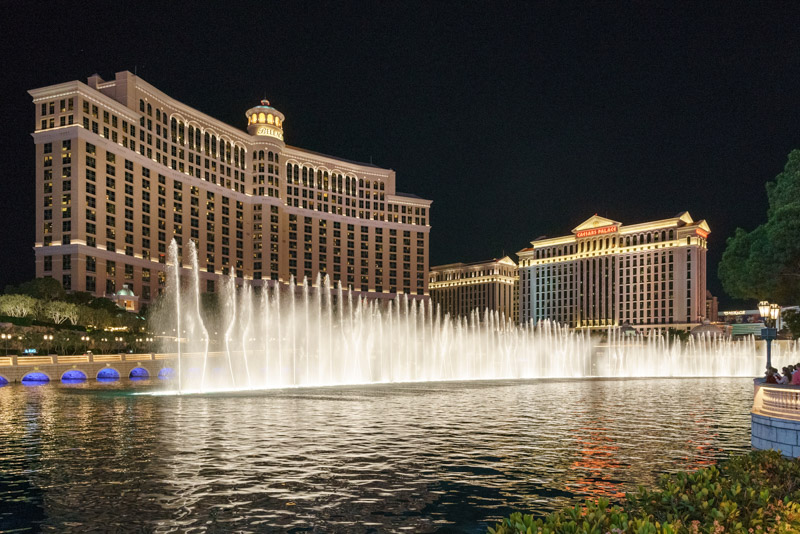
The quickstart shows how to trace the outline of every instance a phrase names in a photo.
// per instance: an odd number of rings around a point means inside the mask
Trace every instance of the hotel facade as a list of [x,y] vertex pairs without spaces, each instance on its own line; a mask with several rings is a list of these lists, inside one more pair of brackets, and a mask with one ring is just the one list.
[[518,265],[508,256],[501,259],[468,263],[456,263],[431,267],[429,287],[431,301],[440,305],[442,313],[447,313],[454,317],[469,315],[474,309],[482,313],[487,310],[500,312],[504,317],[517,321]]
[[246,112],[247,131],[231,126],[173,99],[126,70],[108,82],[95,75],[86,82],[72,81],[29,91],[35,107],[36,199],[36,277],[53,276],[70,291],[86,291],[99,296],[113,296],[126,285],[142,303],[151,302],[164,287],[167,249],[173,237],[178,243],[181,265],[188,266],[187,243],[196,243],[203,291],[215,291],[220,276],[234,275],[239,283],[251,279],[255,285],[287,283],[290,279],[316,281],[318,273],[365,296],[390,298],[401,292],[417,298],[427,298],[431,201],[397,192],[395,171],[342,159],[287,145],[284,140],[284,115],[264,101]]
[[538,239],[518,253],[520,278],[520,320],[524,322],[550,319],[574,328],[605,328],[627,324],[637,328],[688,328],[702,322],[706,308],[706,263],[707,241],[710,230],[705,220],[694,221],[687,211],[668,219],[629,225],[595,215],[573,229],[571,234],[562,237]]

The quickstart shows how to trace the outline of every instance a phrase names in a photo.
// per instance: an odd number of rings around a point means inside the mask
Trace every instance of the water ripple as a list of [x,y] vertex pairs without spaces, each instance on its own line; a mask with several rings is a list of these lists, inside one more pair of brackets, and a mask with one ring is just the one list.
[[726,456],[749,448],[749,414],[753,384],[747,379],[656,379],[652,380],[557,380],[414,384],[202,395],[185,397],[130,395],[133,390],[145,390],[153,384],[22,387],[14,384],[0,389],[0,532],[267,532],[483,532],[486,525],[512,510],[549,511],[584,497],[618,497],[638,484],[652,483],[659,473],[711,464]]

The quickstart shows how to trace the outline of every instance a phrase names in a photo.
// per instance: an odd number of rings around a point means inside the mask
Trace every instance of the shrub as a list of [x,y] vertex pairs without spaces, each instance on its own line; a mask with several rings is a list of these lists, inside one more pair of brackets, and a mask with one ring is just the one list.
[[608,500],[590,501],[541,518],[515,513],[488,531],[493,534],[513,534],[528,533],[601,534],[744,533],[759,532],[782,533],[800,532],[800,460],[789,460],[774,451],[754,451],[714,466],[693,472],[663,475],[654,490],[640,488],[634,493],[629,493],[620,505],[611,505]]
[[35,298],[25,295],[11,294],[13,295],[4,295],[0,296],[0,313],[9,316],[19,318],[28,316],[34,314],[38,302]]

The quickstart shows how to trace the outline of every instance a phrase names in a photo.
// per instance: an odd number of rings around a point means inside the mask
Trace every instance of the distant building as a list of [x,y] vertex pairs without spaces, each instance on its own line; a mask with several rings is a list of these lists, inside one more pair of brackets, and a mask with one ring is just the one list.
[[132,292],[126,283],[118,292],[109,298],[120,307],[130,312],[134,312],[139,311],[138,296],[134,295],[133,290]]
[[705,220],[694,221],[687,211],[668,219],[629,225],[595,215],[573,229],[571,235],[534,240],[531,247],[519,251],[520,293],[520,318],[522,322],[549,319],[577,328],[605,328],[627,323],[637,328],[688,328],[699,324],[706,313],[706,264],[707,240],[710,230]]
[[431,201],[396,191],[396,171],[288,145],[284,139],[284,115],[265,100],[245,112],[240,125],[229,125],[171,97],[127,70],[107,81],[94,74],[85,83],[76,80],[31,90],[35,112],[36,206],[36,277],[50,276],[61,281],[67,290],[88,292],[98,296],[139,297],[136,306],[150,302],[164,289],[167,249],[172,238],[178,242],[181,265],[189,266],[185,246],[193,240],[197,247],[202,291],[219,289],[219,277],[231,275],[255,285],[273,285],[307,278],[313,283],[320,274],[367,297],[390,298],[399,293],[427,299],[430,216]]
[[518,320],[516,312],[516,297],[518,277],[517,265],[509,256],[499,259],[468,263],[456,263],[431,267],[429,286],[430,296],[433,302],[439,304],[443,312],[455,316],[464,316],[477,309],[482,312],[487,309],[497,311],[516,322]]
[[706,307],[705,318],[711,321],[717,321],[719,315],[718,298],[712,295],[710,291],[706,291]]
[[750,336],[754,336],[759,339],[761,335],[761,330],[765,325],[758,309],[753,309],[749,310],[731,310],[719,311],[717,317],[718,323],[726,325],[726,331],[730,333],[733,337]]

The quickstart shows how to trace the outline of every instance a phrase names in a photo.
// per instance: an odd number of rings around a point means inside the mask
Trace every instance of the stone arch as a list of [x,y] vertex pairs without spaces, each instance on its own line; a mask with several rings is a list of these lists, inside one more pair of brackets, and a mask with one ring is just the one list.
[[174,112],[168,117],[171,119],[176,119],[176,121],[182,122],[186,126],[188,126],[191,121],[185,117],[182,113],[178,112]]
[[78,369],[69,369],[62,374],[61,379],[62,382],[87,381],[88,377],[86,373]]
[[111,381],[120,379],[120,373],[115,369],[111,367],[104,367],[97,372],[96,379],[99,380],[107,380]]
[[32,371],[25,374],[22,378],[21,382],[24,384],[30,384],[32,385],[48,383],[50,382],[50,377],[46,373],[39,371]]
[[175,375],[175,370],[172,368],[168,367],[164,367],[159,370],[158,377],[161,380],[165,380],[173,378]]
[[9,383],[8,379],[7,379],[1,375],[0,376],[0,387],[7,385]]
[[150,372],[145,368],[140,366],[132,369],[129,374],[129,378],[133,380],[138,379],[143,379],[150,378]]

